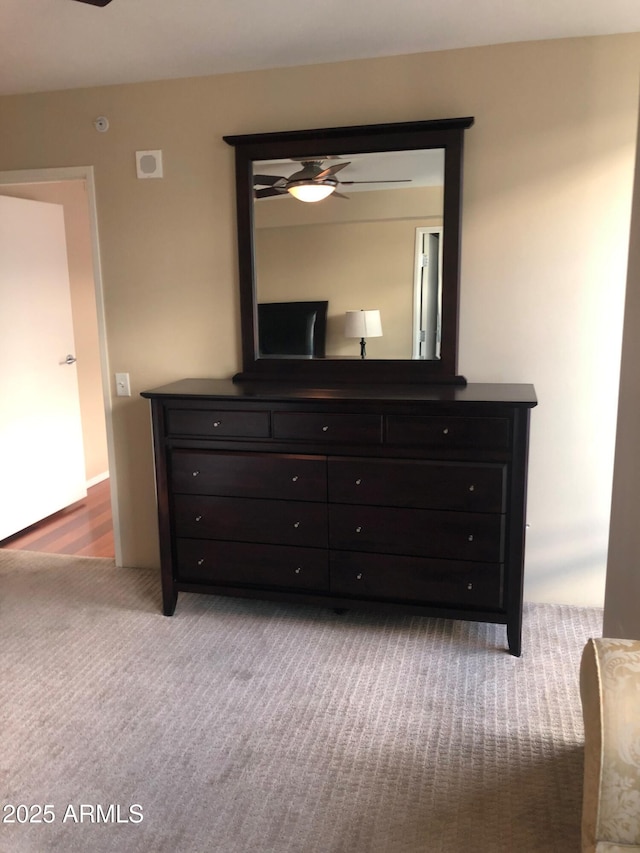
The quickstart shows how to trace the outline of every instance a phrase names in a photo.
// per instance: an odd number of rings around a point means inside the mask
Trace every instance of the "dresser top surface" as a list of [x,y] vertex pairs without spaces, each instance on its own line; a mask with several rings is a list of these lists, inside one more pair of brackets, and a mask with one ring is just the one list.
[[160,398],[187,398],[230,399],[260,401],[280,401],[303,400],[320,402],[337,400],[395,402],[431,401],[440,402],[500,403],[531,408],[538,404],[533,384],[483,383],[470,383],[466,385],[386,384],[351,384],[328,386],[317,386],[266,381],[250,382],[227,379],[187,378],[153,389],[142,392],[141,396],[149,399]]

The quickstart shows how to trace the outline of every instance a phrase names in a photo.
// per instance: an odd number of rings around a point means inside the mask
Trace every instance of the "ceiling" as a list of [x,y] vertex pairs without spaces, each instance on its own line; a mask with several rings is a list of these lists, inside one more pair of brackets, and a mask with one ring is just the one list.
[[640,31],[640,0],[432,0],[326,0],[322,3],[302,4],[297,0],[114,0],[104,9],[69,0],[0,0],[0,95],[204,75],[406,54],[489,44]]

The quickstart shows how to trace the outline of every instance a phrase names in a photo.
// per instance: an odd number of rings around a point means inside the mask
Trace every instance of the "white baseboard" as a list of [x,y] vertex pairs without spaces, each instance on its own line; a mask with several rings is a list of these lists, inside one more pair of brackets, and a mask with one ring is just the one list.
[[106,471],[92,478],[86,482],[86,488],[88,489],[109,478],[109,471]]

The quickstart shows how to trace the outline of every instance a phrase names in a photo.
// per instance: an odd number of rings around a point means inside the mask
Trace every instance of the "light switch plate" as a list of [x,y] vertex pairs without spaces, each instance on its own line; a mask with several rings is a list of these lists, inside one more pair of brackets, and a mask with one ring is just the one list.
[[116,396],[131,396],[130,379],[128,373],[115,373],[116,389]]

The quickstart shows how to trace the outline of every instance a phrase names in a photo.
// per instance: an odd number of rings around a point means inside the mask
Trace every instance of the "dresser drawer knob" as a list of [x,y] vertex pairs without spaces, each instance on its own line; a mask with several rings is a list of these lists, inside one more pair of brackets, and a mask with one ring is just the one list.
[[201,558],[197,560],[197,565],[199,566],[203,565],[205,559]]
[[362,481],[361,478],[357,478],[355,481],[355,483],[356,485],[360,485]]
[[447,427],[445,427],[442,431],[444,435],[447,435],[449,432],[449,428]]
[[362,573],[358,573],[356,576],[356,577],[357,580],[361,580],[363,578],[363,574]]
[[473,589],[473,585],[472,583],[468,583],[467,586],[467,590],[471,590]]
[[299,528],[300,524],[300,522],[299,521],[295,521],[293,525],[295,529]]
[[216,428],[217,428],[222,425],[221,424],[222,422],[218,420],[213,422],[213,427]]
[[301,567],[297,567],[295,570],[295,572],[296,574],[300,574],[302,570]]
[[202,515],[198,515],[194,517],[196,522],[200,522],[202,519]]
[[297,482],[299,478],[298,475],[294,475],[291,479],[292,479],[292,482]]
[[327,432],[329,428],[326,424],[325,426],[322,426],[322,430],[323,432]]
[[474,540],[474,536],[473,534],[469,534],[467,538],[469,542],[472,542]]
[[199,476],[200,472],[201,471],[197,470],[192,472],[192,476],[195,477]]
[[471,484],[469,487],[469,491],[471,492],[474,492],[475,490],[475,485]]
[[361,526],[357,526],[355,529],[355,530],[356,533],[360,533],[362,531],[362,527]]

